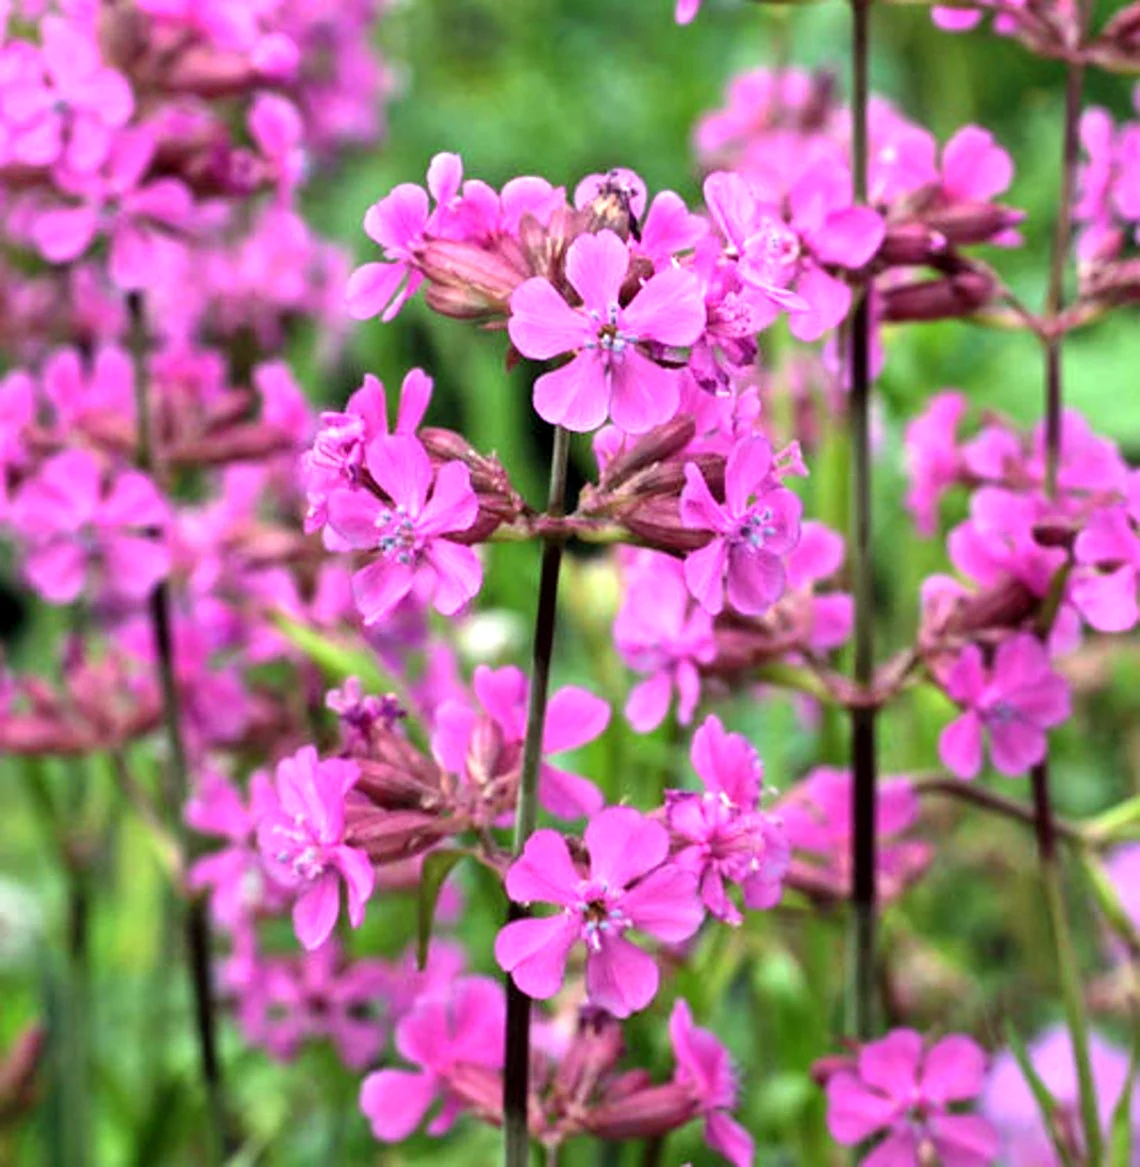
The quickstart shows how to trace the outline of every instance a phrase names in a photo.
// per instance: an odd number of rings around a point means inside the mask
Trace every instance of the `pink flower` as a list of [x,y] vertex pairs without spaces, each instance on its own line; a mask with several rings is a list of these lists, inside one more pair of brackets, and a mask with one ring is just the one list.
[[770,909],[780,898],[782,880],[789,861],[789,848],[779,821],[759,810],[764,767],[750,744],[742,735],[727,733],[717,717],[711,715],[692,737],[691,762],[706,789],[704,795],[674,790],[666,791],[667,823],[679,842],[673,861],[696,876],[702,901],[711,914],[733,925],[739,924],[743,917],[725,890],[725,882],[740,884],[746,908]]
[[921,414],[908,425],[905,438],[906,461],[910,485],[906,500],[920,534],[931,536],[936,528],[940,498],[947,488],[957,482],[963,470],[963,458],[957,443],[957,429],[968,403],[961,393],[947,390],[930,398]]
[[687,25],[694,20],[699,11],[702,0],[676,0],[674,14],[676,23],[680,25]]
[[395,1043],[400,1055],[418,1070],[386,1069],[370,1074],[361,1085],[360,1107],[370,1122],[374,1137],[385,1142],[401,1142],[414,1132],[436,1099],[443,1098],[443,1106],[428,1127],[428,1134],[441,1135],[451,1127],[462,1105],[449,1089],[446,1081],[455,1068],[466,1064],[498,1071],[502,1065],[505,1025],[505,999],[501,985],[485,977],[465,977],[454,980],[449,993],[425,996],[397,1025]]
[[385,261],[365,264],[352,273],[347,286],[347,310],[354,319],[362,320],[378,315],[386,322],[394,318],[407,300],[416,292],[424,277],[415,267],[415,253],[422,245],[435,217],[429,209],[429,194],[444,208],[456,197],[462,178],[462,162],[456,154],[438,154],[432,159],[427,176],[428,191],[411,183],[401,184],[369,209],[364,218],[364,230],[384,251]]
[[673,1081],[687,1088],[705,1120],[705,1142],[735,1167],[750,1167],[754,1160],[754,1144],[751,1135],[728,1114],[736,1106],[738,1094],[736,1078],[729,1054],[713,1033],[694,1024],[690,1007],[684,999],[677,999],[669,1020],[669,1033],[677,1063]]
[[379,553],[377,558],[353,575],[353,593],[366,626],[385,618],[412,591],[445,615],[453,615],[477,593],[482,583],[482,567],[474,550],[447,537],[470,529],[479,511],[468,468],[459,462],[444,463],[434,474],[426,451],[414,437],[399,434],[372,440],[365,451],[365,464],[375,483],[387,496],[388,502],[366,489],[334,491],[327,500],[329,528],[349,547]]
[[46,209],[39,214],[32,227],[33,238],[43,257],[53,264],[71,263],[83,254],[99,234],[109,239],[108,273],[121,291],[143,288],[154,281],[173,245],[171,234],[187,225],[194,207],[191,192],[180,180],[167,177],[145,180],[157,147],[153,133],[141,126],[117,133],[101,170],[80,176],[60,176],[61,189],[80,200],[79,205]]
[[[829,767],[818,767],[810,771],[778,804],[778,814],[790,846],[797,854],[794,869],[805,855],[813,872],[821,870],[833,882],[840,896],[850,893],[850,843],[852,831],[851,771]],[[906,777],[883,777],[876,786],[877,861],[880,896],[887,901],[901,892],[906,881],[924,868],[931,858],[931,848],[924,842],[899,838],[919,821],[919,800],[911,782]]]
[[797,496],[781,485],[774,471],[771,447],[765,438],[757,436],[740,440],[730,452],[725,469],[725,505],[716,502],[700,469],[690,462],[685,468],[685,484],[681,496],[681,517],[685,527],[712,531],[713,539],[704,547],[687,555],[684,564],[685,581],[691,593],[706,610],[715,615],[723,609],[726,590],[729,603],[744,615],[760,615],[779,599],[785,588],[785,568],[782,558],[797,544],[802,506]]
[[521,857],[509,868],[506,884],[508,894],[516,903],[553,903],[562,909],[554,916],[513,921],[500,930],[495,946],[496,959],[523,992],[536,999],[549,999],[561,988],[570,951],[579,941],[586,945],[586,990],[591,1003],[621,1018],[646,1007],[656,994],[659,977],[655,960],[623,936],[634,927],[666,943],[680,943],[698,930],[703,914],[693,875],[668,862],[669,836],[664,827],[628,807],[611,807],[596,815],[585,831],[585,845],[590,858],[589,875],[581,876],[560,833],[539,829],[528,841]]
[[513,291],[508,329],[513,344],[523,355],[542,361],[567,352],[576,354],[569,364],[539,377],[534,388],[534,409],[547,421],[580,433],[597,429],[609,417],[626,432],[643,433],[673,417],[680,401],[680,372],[657,364],[646,351],[646,345],[687,346],[697,341],[705,327],[705,309],[699,280],[692,273],[673,266],[649,278],[625,308],[618,299],[630,265],[627,245],[611,230],[577,238],[566,253],[566,277],[583,302],[581,308],[572,308],[548,279],[530,278]]
[[950,1105],[974,1099],[983,1089],[986,1065],[984,1052],[968,1037],[951,1034],[926,1049],[921,1035],[913,1030],[900,1029],[862,1047],[851,1069],[836,1073],[827,1081],[828,1129],[838,1143],[852,1147],[885,1131],[886,1137],[863,1161],[864,1167],[917,1167],[933,1159],[945,1167],[987,1167],[998,1158],[998,1136],[990,1122],[978,1116],[951,1112]]
[[314,950],[329,937],[339,914],[339,883],[343,877],[347,891],[349,921],[357,928],[363,920],[365,904],[374,887],[375,872],[365,852],[344,844],[344,799],[360,775],[356,762],[340,759],[319,760],[315,747],[307,746],[277,764],[275,779],[278,806],[261,817],[257,833],[262,857],[272,877],[298,895],[293,908],[294,929],[305,949]]
[[145,599],[170,570],[170,554],[161,535],[169,518],[168,507],[150,479],[138,471],[122,471],[105,480],[99,461],[89,451],[74,449],[55,455],[43,464],[36,475],[23,484],[13,500],[9,520],[26,545],[24,571],[31,585],[49,602],[62,605],[76,601],[88,585],[88,574],[95,568],[105,589],[113,597],[136,602]]
[[[601,735],[608,724],[611,710],[604,700],[578,686],[566,686],[549,695],[543,733],[542,752],[544,756],[580,748]],[[476,697],[498,732],[502,749],[513,751],[520,760],[526,728],[529,682],[522,670],[509,666],[498,669],[480,666],[474,671],[473,686]],[[556,817],[572,819],[595,815],[604,805],[604,796],[589,779],[562,769],[545,760],[540,764],[539,797],[544,808]],[[449,703],[439,710],[432,745],[437,757],[447,768],[461,773],[469,755],[469,746],[476,714],[464,705]]]
[[62,162],[66,170],[82,174],[98,167],[107,155],[114,132],[127,124],[135,107],[129,82],[118,72],[103,66],[98,44],[73,22],[57,15],[47,15],[40,24],[42,47],[38,52],[25,42],[15,41],[6,46],[9,58],[0,106],[0,115],[12,159],[27,166],[43,167]]
[[1104,632],[1122,632],[1131,629],[1140,617],[1137,602],[1137,592],[1140,582],[1140,472],[1133,472],[1129,480],[1127,502],[1097,509],[1077,536],[1074,546],[1074,558],[1077,565],[1070,589],[1072,601],[1084,619],[1096,630]]
[[[981,1110],[997,1129],[1001,1138],[1002,1162],[1010,1167],[1059,1167],[1060,1163],[1044,1126],[1040,1109],[1013,1053],[1005,1050],[994,1059],[981,1102]],[[1062,1025],[1043,1032],[1028,1048],[1031,1063],[1057,1105],[1056,1125],[1069,1136],[1079,1162],[1082,1142],[1079,1093],[1070,1034]],[[1114,1110],[1129,1081],[1129,1055],[1093,1031],[1089,1041],[1090,1062],[1101,1126],[1107,1144]],[[1138,1162],[1135,1138],[1140,1129],[1140,1096],[1133,1085],[1131,1112],[1133,1146],[1130,1167]]]
[[267,773],[257,770],[251,777],[248,800],[223,776],[212,771],[204,775],[184,812],[185,821],[197,832],[222,838],[228,845],[196,860],[188,870],[187,885],[192,892],[209,888],[211,914],[218,923],[232,930],[247,922],[260,910],[277,910],[283,907],[282,890],[269,879],[256,847],[256,826],[261,817],[275,808],[276,800]]
[[686,585],[681,563],[667,555],[645,551],[632,572],[628,590],[613,627],[614,642],[623,661],[636,672],[649,675],[631,690],[624,712],[632,727],[639,733],[649,733],[665,719],[675,690],[678,698],[677,719],[682,726],[690,723],[700,697],[699,665],[711,663],[716,653],[712,616],[693,601]]
[[1044,759],[1046,751],[1046,730],[1064,722],[1070,716],[1070,693],[1065,679],[1051,669],[1046,648],[1031,634],[1020,632],[998,645],[991,672],[986,670],[981,649],[972,643],[964,648],[945,680],[946,693],[967,710],[941,732],[938,752],[945,766],[960,778],[971,779],[981,770],[983,731],[988,731],[993,765],[1002,775],[1019,776]]
[[[386,391],[381,381],[371,374],[366,374],[362,385],[350,397],[343,412],[324,411],[320,417],[320,424],[311,449],[302,456],[302,473],[309,507],[305,520],[306,531],[316,531],[327,522],[327,500],[330,493],[339,487],[354,488],[360,484],[366,449],[371,440],[389,435]],[[391,433],[414,436],[429,405],[434,382],[422,369],[414,368],[407,373],[401,387],[395,427]]]

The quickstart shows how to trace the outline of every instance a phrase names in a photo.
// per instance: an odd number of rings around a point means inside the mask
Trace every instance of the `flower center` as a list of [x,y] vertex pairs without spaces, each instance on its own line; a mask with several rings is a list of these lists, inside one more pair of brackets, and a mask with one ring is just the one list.
[[612,894],[607,881],[585,881],[579,891],[578,909],[582,918],[583,938],[590,951],[599,951],[606,937],[616,937],[631,926],[631,921],[616,903],[617,897]]
[[605,317],[596,310],[591,309],[586,313],[598,326],[597,339],[586,343],[588,349],[600,349],[607,359],[618,357],[623,353],[627,345],[636,344],[638,340],[637,336],[621,331],[618,326],[619,308],[618,303],[611,303],[608,307]]
[[736,541],[745,543],[756,549],[762,548],[766,542],[778,534],[778,530],[774,523],[774,512],[770,506],[755,507],[742,517],[735,535]]
[[325,871],[327,866],[323,847],[314,841],[307,824],[301,816],[294,816],[291,826],[277,826],[274,831],[280,846],[274,857],[281,865],[291,868],[300,879],[311,881],[318,879]]
[[416,549],[416,540],[414,524],[405,507],[401,505],[392,509],[382,508],[376,518],[375,523],[378,533],[378,549],[384,557],[399,564],[410,565],[414,560]]

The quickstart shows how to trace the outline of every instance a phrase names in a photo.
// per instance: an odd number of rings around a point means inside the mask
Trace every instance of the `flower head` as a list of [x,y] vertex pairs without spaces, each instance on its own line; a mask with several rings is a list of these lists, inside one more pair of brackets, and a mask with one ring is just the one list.
[[319,760],[315,747],[306,746],[277,765],[275,779],[277,805],[261,818],[257,834],[262,858],[274,879],[297,896],[293,910],[294,927],[301,944],[312,951],[328,939],[339,913],[339,887],[341,879],[346,883],[349,919],[354,928],[362,922],[365,904],[372,892],[376,873],[365,853],[344,843],[344,798],[360,776],[356,762],[342,759]]
[[690,591],[706,610],[715,615],[723,609],[726,592],[728,601],[741,614],[760,615],[782,595],[786,582],[783,558],[797,544],[802,506],[797,496],[781,485],[774,468],[771,447],[765,438],[755,436],[742,439],[733,447],[725,467],[725,504],[716,501],[701,470],[692,462],[685,467],[685,486],[681,495],[681,518],[686,527],[712,532],[712,538],[706,546],[687,555],[683,572]]
[[996,769],[1006,776],[1018,776],[1043,759],[1046,751],[1046,730],[1064,722],[1070,714],[1070,696],[1067,682],[1051,668],[1046,648],[1030,633],[1019,633],[999,644],[991,669],[987,670],[979,646],[966,645],[945,680],[948,695],[965,708],[965,712],[943,730],[939,742],[939,754],[944,764],[960,778],[975,778],[982,765],[983,732],[989,735],[991,756]]
[[398,434],[373,440],[365,451],[365,467],[386,498],[365,489],[333,491],[327,502],[329,527],[349,547],[376,553],[376,558],[353,576],[354,598],[367,626],[385,618],[410,592],[431,603],[444,615],[453,615],[480,590],[483,569],[474,550],[447,537],[470,529],[477,517],[478,505],[467,467],[458,462],[443,463],[434,474],[426,451],[413,436]]
[[979,1116],[952,1112],[949,1106],[976,1098],[983,1089],[986,1064],[984,1052],[967,1036],[949,1035],[927,1048],[920,1033],[901,1028],[863,1047],[851,1067],[833,1074],[827,1083],[828,1127],[836,1141],[850,1147],[883,1133],[886,1137],[864,1162],[875,1167],[918,1167],[932,1159],[946,1167],[989,1167],[998,1157],[998,1135],[990,1123]]
[[670,838],[664,827],[628,807],[610,807],[598,814],[585,830],[585,845],[590,858],[588,875],[580,874],[561,835],[552,830],[537,830],[508,872],[506,887],[512,901],[550,903],[562,909],[554,916],[513,921],[500,931],[495,944],[496,959],[525,993],[537,999],[548,999],[562,987],[568,955],[578,942],[586,946],[586,988],[590,1002],[620,1018],[644,1008],[656,994],[659,976],[654,959],[624,937],[627,930],[638,929],[666,943],[680,943],[698,930],[703,914],[693,874],[667,862]]
[[605,230],[595,235],[582,235],[571,244],[566,257],[566,278],[583,303],[573,308],[549,280],[534,277],[520,285],[511,296],[508,330],[513,344],[524,355],[541,361],[566,353],[576,354],[567,365],[539,377],[534,388],[534,407],[544,419],[579,433],[595,430],[609,417],[626,432],[643,433],[673,417],[680,399],[680,372],[655,363],[646,345],[687,346],[697,341],[705,327],[705,308],[700,283],[695,274],[673,266],[650,277],[625,307],[619,297],[631,263],[627,245],[612,231]]

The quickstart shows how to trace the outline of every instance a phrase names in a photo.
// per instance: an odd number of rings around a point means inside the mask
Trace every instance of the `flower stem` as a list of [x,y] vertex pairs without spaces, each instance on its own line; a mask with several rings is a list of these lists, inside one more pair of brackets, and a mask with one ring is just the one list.
[[1078,1083],[1080,1105],[1088,1167],[1099,1167],[1103,1161],[1102,1136],[1098,1111],[1096,1087],[1091,1070],[1088,1027],[1080,973],[1065,906],[1057,844],[1058,835],[1051,807],[1048,762],[1043,762],[1031,771],[1038,853],[1057,962],[1063,1005],[1071,1040]]
[[[1062,998],[1073,1051],[1088,1165],[1098,1167],[1103,1161],[1102,1139],[1095,1084],[1092,1076],[1087,1019],[1079,969],[1064,901],[1062,874],[1057,845],[1058,831],[1051,802],[1048,757],[1031,771],[1038,856],[1055,951]],[[1061,184],[1044,311],[1046,325],[1045,354],[1045,493],[1051,499],[1055,499],[1062,452],[1063,391],[1061,346],[1064,334],[1055,326],[1064,308],[1064,274],[1071,243],[1071,221],[1079,153],[1079,129],[1084,73],[1081,63],[1070,60],[1067,73],[1062,139]],[[1086,5],[1078,5],[1083,40]]]
[[[527,717],[515,820],[514,855],[520,854],[537,822],[537,794],[556,619],[557,592],[564,542],[560,536],[548,535],[544,541],[538,592]],[[530,1042],[530,999],[507,977],[507,1015],[503,1104],[505,1167],[527,1167],[530,1147],[528,1117]],[[555,426],[547,513],[558,516],[564,513],[570,438],[564,427]],[[523,910],[512,903],[510,913],[512,919],[521,917]]]
[[[221,1165],[225,1158],[225,1108],[211,965],[211,931],[204,900],[196,896],[187,902],[183,924],[201,1072],[206,1093],[208,1162]],[[163,580],[150,596],[149,609],[163,702],[164,729],[170,756],[164,793],[172,832],[183,841],[183,853],[188,862],[191,857],[189,838],[181,813],[190,791],[190,768],[182,731],[180,701],[177,683],[169,583]],[[148,373],[145,360],[147,341],[144,310],[141,295],[132,292],[128,297],[135,382],[135,397],[139,438],[137,459],[140,469],[151,474],[155,473]]]
[[[852,854],[851,975],[848,1028],[855,1037],[867,1038],[874,1030],[876,875],[875,806],[876,792],[876,710],[870,706],[851,709],[852,815]],[[870,361],[870,286],[863,288],[850,321],[850,437],[852,453],[852,580],[854,599],[854,682],[859,689],[869,687],[873,681],[874,655],[874,612],[871,540]],[[870,0],[852,0],[852,172],[855,202],[867,203]]]

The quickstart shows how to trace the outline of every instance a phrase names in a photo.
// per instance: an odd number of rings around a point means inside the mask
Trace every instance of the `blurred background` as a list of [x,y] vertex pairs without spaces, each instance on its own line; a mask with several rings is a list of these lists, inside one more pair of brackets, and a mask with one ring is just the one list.
[[[360,226],[365,209],[398,182],[420,182],[434,152],[459,151],[467,174],[494,184],[531,172],[572,188],[581,176],[620,165],[639,171],[652,191],[670,187],[696,203],[701,183],[689,143],[697,117],[718,104],[732,74],[776,59],[834,71],[846,89],[847,13],[841,2],[764,9],[738,0],[708,0],[690,28],[676,28],[668,0],[403,0],[382,19],[379,35],[395,77],[386,144],[311,182],[307,209],[318,229],[368,259],[373,251]],[[32,1015],[80,1003],[91,1015],[93,1165],[193,1163],[201,1108],[181,974],[171,975],[162,956],[173,942],[169,893],[138,826],[123,818],[112,855],[97,871],[81,916],[92,930],[92,979],[77,986],[59,975],[59,958],[72,908],[53,853],[22,793],[4,781],[0,841],[0,1049]],[[996,1046],[1005,1014],[1028,1033],[1053,1018],[1056,995],[1028,832],[940,806],[923,829],[943,846],[930,876],[887,921],[886,933],[914,1017],[942,1030],[962,1027]],[[743,1065],[743,1119],[760,1142],[759,1162],[772,1166],[831,1162],[819,1094],[807,1074],[812,1061],[830,1050],[840,1001],[841,922],[791,913],[757,917],[710,948],[679,979],[699,1018],[728,1040]],[[1018,177],[1004,200],[1027,211],[1024,248],[991,256],[1014,289],[1035,306],[1041,301],[1058,179],[1062,90],[1058,68],[991,34],[948,36],[935,30],[924,7],[902,5],[875,14],[873,87],[943,140],[964,123],[982,123],[1015,156]],[[876,542],[882,652],[899,647],[913,627],[920,579],[946,565],[938,541],[921,542],[903,510],[902,429],[928,396],[946,386],[961,388],[977,404],[1029,421],[1040,414],[1041,370],[1037,345],[1021,336],[948,323],[893,330],[879,387]],[[481,449],[497,452],[529,499],[543,497],[548,434],[532,414],[527,369],[503,372],[503,339],[430,314],[418,299],[392,324],[364,323],[330,367],[311,337],[297,337],[295,363],[313,400],[340,404],[368,370],[394,388],[412,364],[428,369],[438,386],[428,421],[461,430]],[[391,1151],[374,1145],[356,1105],[358,1082],[326,1049],[306,1049],[299,1065],[279,1066],[226,1030],[227,1081],[249,1140],[234,1163],[483,1165],[498,1159],[495,1134],[466,1123],[443,1147],[425,1138]],[[1069,814],[1092,813],[1140,789],[1140,731],[1134,721],[1140,665],[1134,645],[1119,639],[1111,657],[1091,644],[1080,664],[1089,694],[1059,739],[1058,804]],[[1140,461],[1140,330],[1125,312],[1073,340],[1066,349],[1066,399]],[[603,562],[578,558],[568,571],[557,680],[591,684],[621,708],[629,681],[607,643],[617,589]],[[726,719],[754,736],[774,788],[785,789],[812,763],[843,758],[842,727],[812,721],[801,705],[740,700]],[[579,760],[612,793],[656,789],[665,773],[685,773],[685,739],[667,731],[636,740],[617,716],[609,733]],[[500,613],[504,660],[524,657],[537,572],[534,547],[495,547],[482,602]],[[0,1164],[67,1163],[54,1136],[72,1052],[63,1050],[33,1124],[0,1130]],[[885,770],[929,769],[946,707],[920,697],[883,723]],[[812,466],[808,512],[844,527],[846,462],[838,445]],[[399,951],[414,932],[414,905],[394,899],[378,906],[353,946],[360,951]],[[712,1163],[696,1131],[671,1139],[658,1160],[585,1146],[567,1154],[565,1164]],[[485,972],[501,904],[474,880],[458,930]],[[34,661],[48,617],[23,620],[13,586],[3,615],[17,659]],[[660,1014],[633,1022],[632,1042],[649,1066],[668,1067]],[[1125,116],[1131,105],[1131,82],[1094,74],[1089,99]],[[1099,949],[1087,914],[1080,938],[1090,967]],[[574,450],[580,477],[590,472],[589,448]]]

